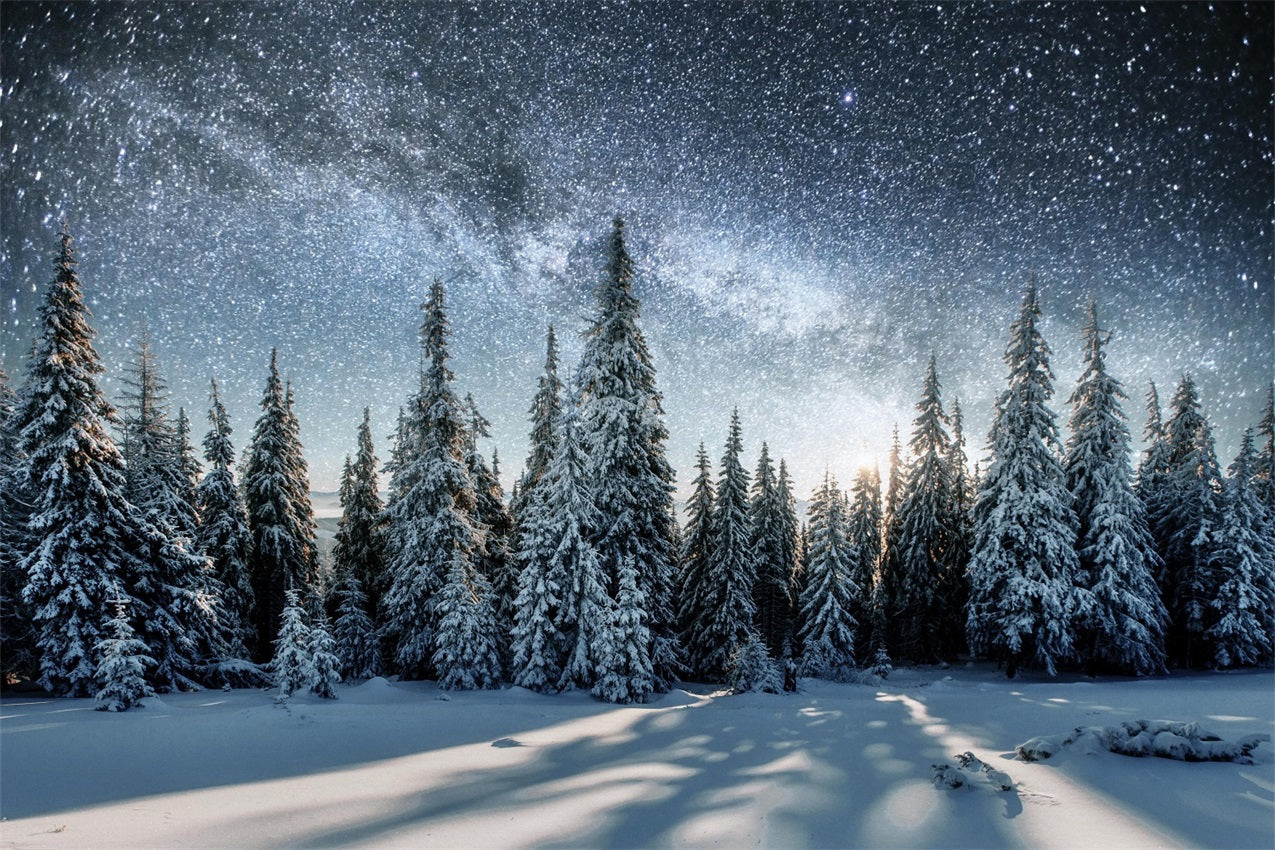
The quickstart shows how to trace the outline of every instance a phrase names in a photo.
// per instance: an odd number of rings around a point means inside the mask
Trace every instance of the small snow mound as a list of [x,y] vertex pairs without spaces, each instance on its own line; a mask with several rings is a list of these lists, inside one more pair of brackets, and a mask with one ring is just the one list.
[[380,690],[389,690],[391,686],[389,681],[385,678],[381,676],[376,676],[369,679],[365,682],[357,687],[358,690],[366,692]]
[[663,695],[655,698],[651,702],[661,708],[665,708],[694,705],[703,701],[707,698],[681,689],[674,689]]
[[1248,735],[1230,743],[1200,727],[1197,722],[1154,721],[1138,720],[1111,727],[1098,726],[1078,727],[1068,734],[1033,738],[1015,747],[1018,757],[1025,761],[1039,761],[1050,757],[1065,747],[1089,753],[1106,751],[1128,756],[1155,756],[1183,761],[1228,761],[1243,764],[1253,764],[1252,752],[1260,743],[1271,741],[1268,734]]
[[495,748],[515,748],[524,746],[521,742],[516,739],[508,737],[504,737],[496,740],[491,743],[491,746]]

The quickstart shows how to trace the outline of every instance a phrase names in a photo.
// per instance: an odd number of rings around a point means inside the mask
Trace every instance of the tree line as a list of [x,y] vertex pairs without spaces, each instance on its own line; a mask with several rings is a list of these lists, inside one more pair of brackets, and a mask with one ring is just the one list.
[[1022,666],[1155,675],[1171,665],[1215,667],[1270,663],[1275,609],[1275,387],[1257,429],[1223,476],[1193,382],[1184,375],[1163,418],[1154,385],[1148,398],[1147,450],[1135,471],[1121,385],[1106,369],[1107,332],[1091,303],[1066,443],[1049,404],[1055,389],[1034,281],[1028,286],[1006,348],[1007,386],[997,400],[984,471],[970,470],[959,402],[945,408],[934,356],[928,362],[906,457],[896,428],[885,487],[876,468],[859,470],[849,494],[825,474],[801,523],[787,466],[763,444],[754,474],[742,467],[742,425],[733,414],[716,476],[701,444],[684,525],[676,513],[661,397],[643,334],[623,222],[615,220],[606,245],[606,267],[580,361],[564,380],[552,326],[532,406],[530,454],[509,498],[479,444],[491,427],[470,395],[460,398],[450,367],[444,286],[435,281],[422,308],[418,387],[401,407],[387,463],[377,460],[366,409],[341,477],[339,520],[329,573],[321,568],[293,392],[272,352],[259,415],[243,458],[237,462],[229,418],[212,381],[202,476],[184,409],[173,416],[150,340],[144,333],[117,412],[97,385],[102,369],[65,226],[23,387],[16,394],[0,379],[0,634],[5,681],[32,679],[54,694],[98,697],[102,707],[125,708],[144,693],[202,686],[308,686],[328,697],[338,677],[435,678],[443,688],[488,688],[507,682],[544,692],[582,688],[613,702],[642,702],[686,677],[776,691],[798,674],[846,680],[864,670],[886,676],[894,663],[942,663],[966,652],[1002,662],[1011,677]]

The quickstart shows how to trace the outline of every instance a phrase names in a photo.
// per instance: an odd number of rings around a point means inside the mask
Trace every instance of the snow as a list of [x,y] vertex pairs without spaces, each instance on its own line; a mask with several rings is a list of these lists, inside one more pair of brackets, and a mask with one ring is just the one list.
[[[807,679],[798,695],[737,695],[693,685],[637,707],[605,705],[578,691],[548,697],[519,688],[442,694],[433,682],[395,682],[380,678],[338,687],[339,701],[300,693],[281,706],[263,691],[174,693],[121,715],[96,712],[90,699],[0,699],[0,847],[17,848],[180,846],[215,847],[336,846],[633,846],[678,845],[1030,847],[1271,846],[1275,838],[1275,760],[1267,743],[1252,752],[1256,764],[1192,763],[1063,749],[1043,763],[1014,760],[1013,747],[1034,736],[1149,717],[1197,721],[1227,740],[1273,731],[1275,674],[1268,670],[1110,680],[1005,678],[989,666],[901,669],[880,685],[826,683]],[[956,764],[966,751],[990,768],[967,767],[968,788],[935,788],[932,764]],[[1007,775],[1013,788],[995,790],[991,769]]]

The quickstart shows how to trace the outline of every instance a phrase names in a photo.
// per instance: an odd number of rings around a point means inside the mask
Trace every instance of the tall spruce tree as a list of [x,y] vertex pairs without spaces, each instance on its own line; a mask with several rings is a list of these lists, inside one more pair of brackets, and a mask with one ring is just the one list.
[[507,664],[509,657],[508,637],[512,631],[518,576],[518,569],[511,552],[513,529],[513,519],[506,505],[503,489],[498,476],[498,461],[494,455],[491,466],[479,450],[478,439],[490,437],[490,422],[480,413],[472,395],[467,395],[465,402],[469,415],[469,427],[466,439],[465,460],[475,491],[475,519],[482,532],[480,548],[476,552],[476,566],[491,586],[501,654]]
[[949,541],[947,561],[957,568],[946,573],[945,580],[940,589],[941,604],[944,620],[939,627],[944,635],[955,636],[955,640],[948,644],[945,651],[950,656],[964,650],[967,645],[964,635],[966,612],[969,600],[968,568],[973,541],[973,507],[977,490],[975,476],[970,473],[964,433],[964,418],[958,399],[954,397],[949,417],[951,437],[947,459],[953,487],[952,503],[954,512],[952,532]]
[[855,556],[849,538],[846,520],[846,499],[827,472],[822,485],[815,493],[810,507],[809,546],[806,565],[806,583],[800,600],[802,627],[802,669],[805,675],[840,681],[846,679],[855,665],[855,632],[858,625],[852,615],[853,601],[862,591],[851,582],[850,571]]
[[259,658],[266,660],[278,635],[287,591],[295,591],[300,604],[313,610],[319,590],[317,582],[313,517],[309,507],[308,486],[305,476],[296,420],[279,374],[277,350],[272,350],[268,377],[261,403],[262,413],[257,420],[243,478],[244,498],[253,543],[251,571],[256,608],[254,623],[257,632]]
[[898,536],[893,561],[898,574],[889,614],[895,638],[891,649],[892,656],[929,664],[953,656],[963,641],[948,608],[952,588],[958,586],[965,565],[954,560],[957,529],[956,485],[951,470],[951,439],[946,428],[947,418],[942,406],[935,356],[931,354],[910,446],[912,461],[907,472],[897,506]]
[[252,617],[255,599],[250,572],[252,538],[249,530],[246,511],[232,469],[235,459],[230,422],[214,378],[211,382],[209,419],[210,429],[203,439],[204,457],[210,467],[198,486],[199,523],[193,549],[211,559],[213,571],[221,585],[223,615],[228,644],[227,651],[234,658],[247,658],[251,649],[256,646],[256,635]]
[[748,517],[748,475],[740,461],[742,450],[741,429],[737,409],[733,414],[722,460],[713,508],[711,541],[701,595],[700,617],[685,647],[689,666],[698,675],[711,681],[722,681],[729,662],[735,651],[747,643],[753,633],[756,610],[753,594],[756,570],[751,544]]
[[127,499],[124,461],[109,430],[118,420],[97,382],[104,369],[91,341],[94,334],[78,277],[71,237],[64,223],[52,282],[46,288],[39,318],[40,330],[15,418],[20,462],[17,477],[31,508],[19,570],[27,577],[21,598],[30,608],[42,688],[58,694],[85,698],[97,692],[94,680],[104,637],[103,618],[109,599],[120,598],[132,609],[137,602],[123,590],[117,597],[113,588],[128,588],[143,568],[137,553],[145,537],[142,520]]
[[791,657],[795,651],[797,628],[797,605],[800,593],[800,572],[803,555],[801,539],[802,531],[797,513],[793,482],[787,468],[785,460],[781,457],[776,478],[776,500],[779,507],[779,531],[777,538],[781,545],[779,561],[788,565],[788,595],[791,602],[790,613],[780,655],[775,658]]
[[885,649],[886,643],[884,628],[884,616],[876,616],[874,603],[876,576],[881,555],[881,530],[883,514],[879,472],[875,466],[870,468],[865,466],[859,470],[854,483],[848,521],[849,526],[848,539],[853,557],[849,569],[850,580],[859,590],[859,594],[852,600],[851,615],[859,624],[859,652],[863,653],[870,650],[873,657],[877,648]]
[[529,410],[532,427],[530,435],[530,452],[526,462],[526,467],[517,484],[518,498],[511,500],[511,510],[516,520],[520,514],[523,504],[529,499],[545,473],[556,449],[556,429],[562,406],[563,384],[558,375],[558,351],[554,327],[550,325],[547,332],[545,361],[542,373],[537,380],[537,390]]
[[639,325],[639,302],[633,293],[634,268],[625,243],[623,222],[616,218],[609,238],[606,275],[598,290],[599,314],[588,332],[578,375],[581,392],[581,435],[589,460],[588,478],[593,484],[598,523],[589,530],[609,591],[616,586],[620,565],[630,557],[638,570],[639,595],[648,606],[646,623],[652,640],[650,650],[657,692],[668,690],[680,670],[679,649],[673,626],[673,594],[675,575],[671,508],[674,474],[665,456],[666,427],[663,421],[662,398],[656,388],[654,367]]
[[1054,413],[1047,405],[1053,393],[1050,351],[1038,328],[1041,313],[1034,279],[1027,288],[1004,358],[1009,368],[1008,389],[998,398],[990,440],[991,458],[975,508],[975,541],[970,566],[970,601],[966,628],[972,651],[1007,661],[1007,674],[1012,678],[1022,664],[1042,667],[1052,675],[1059,663],[1074,657],[1073,620],[1077,612],[1075,523],[1060,461],[1061,447]]
[[711,461],[702,441],[697,452],[697,472],[692,484],[692,495],[686,507],[687,523],[682,538],[677,585],[678,620],[682,646],[689,647],[705,618],[707,601],[704,591],[706,584],[713,545],[713,532],[712,513],[715,500]]
[[594,695],[606,701],[617,703],[641,703],[647,701],[655,688],[654,674],[649,653],[651,638],[646,625],[648,605],[639,584],[637,568],[631,555],[621,561],[617,583],[617,597],[609,607],[607,626],[599,650],[602,672],[592,689]]
[[1164,565],[1158,580],[1170,620],[1166,643],[1170,659],[1186,667],[1212,664],[1214,653],[1208,634],[1211,627],[1209,604],[1217,597],[1221,578],[1214,566],[1212,533],[1220,526],[1222,479],[1210,427],[1202,412],[1197,391],[1190,375],[1183,376],[1171,401],[1171,414],[1164,426],[1165,439],[1163,485],[1158,492],[1158,498],[1148,504],[1149,518]]
[[352,578],[357,581],[357,592],[363,595],[364,614],[374,620],[380,598],[386,586],[383,540],[384,535],[383,508],[378,491],[377,462],[371,433],[370,410],[366,407],[356,437],[357,451],[353,461],[347,458],[340,489],[341,516],[338,522],[332,553],[333,577],[337,587],[344,582],[346,591],[353,589],[345,579]]
[[27,521],[31,511],[19,479],[23,457],[20,451],[17,399],[4,370],[0,368],[0,682],[27,680],[36,677],[38,668],[32,625],[32,612],[22,599],[26,576],[21,565],[27,549]]
[[1084,335],[1084,370],[1068,402],[1072,407],[1064,470],[1078,524],[1076,544],[1080,564],[1075,577],[1086,605],[1077,614],[1077,651],[1090,668],[1102,666],[1137,675],[1155,674],[1164,670],[1164,628],[1167,617],[1153,575],[1159,563],[1147,524],[1144,506],[1133,490],[1129,451],[1130,436],[1119,400],[1126,398],[1119,382],[1106,371],[1104,348],[1110,333],[1099,328],[1094,304],[1091,300]]
[[790,523],[784,514],[786,508],[767,444],[763,442],[753,483],[749,507],[750,538],[748,543],[756,565],[756,577],[753,588],[757,630],[771,659],[783,657],[785,642],[790,636],[793,600],[792,596],[793,548]]
[[1221,668],[1270,662],[1275,631],[1275,530],[1270,513],[1258,497],[1253,484],[1253,470],[1257,462],[1252,430],[1244,433],[1240,450],[1230,468],[1221,501],[1221,518],[1213,533],[1209,565],[1218,578],[1217,592],[1209,604],[1209,623],[1207,635],[1213,649],[1213,663]]
[[899,431],[897,425],[892,430],[891,446],[888,457],[888,473],[883,510],[881,555],[877,572],[878,580],[874,587],[874,605],[880,606],[883,622],[886,626],[883,637],[889,646],[895,643],[894,629],[890,620],[903,594],[904,569],[900,559],[901,517],[900,508],[904,494],[906,475],[906,465],[902,453]]
[[288,486],[287,494],[295,524],[297,538],[302,544],[302,567],[304,571],[301,584],[305,589],[304,601],[311,617],[321,618],[324,593],[323,580],[320,573],[319,554],[317,543],[317,525],[313,513],[307,464],[304,457],[300,431],[300,420],[297,414],[293,388],[290,380],[285,383],[285,422],[287,433],[284,458],[285,480]]
[[452,387],[453,375],[448,364],[447,340],[450,330],[445,309],[443,283],[435,279],[423,308],[421,339],[424,358],[418,394],[413,398],[403,429],[407,446],[386,513],[391,528],[390,586],[383,603],[387,629],[396,641],[396,661],[405,677],[423,677],[437,658],[446,661],[448,675],[455,671],[452,662],[487,639],[466,630],[475,622],[481,629],[494,620],[478,609],[472,619],[451,617],[445,634],[440,629],[444,615],[434,598],[451,582],[446,598],[459,613],[466,593],[478,594],[477,607],[491,605],[490,594],[483,595],[472,565],[480,533],[473,520],[477,497],[463,458],[466,435],[465,413]]

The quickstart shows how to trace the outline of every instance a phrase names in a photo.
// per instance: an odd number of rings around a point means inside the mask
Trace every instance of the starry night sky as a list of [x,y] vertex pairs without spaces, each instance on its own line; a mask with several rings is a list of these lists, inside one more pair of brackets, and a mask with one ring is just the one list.
[[420,301],[435,275],[447,281],[456,377],[491,419],[507,485],[526,456],[527,415],[549,321],[557,325],[566,361],[574,364],[592,307],[598,247],[615,213],[628,219],[646,333],[666,401],[670,456],[685,492],[698,441],[720,457],[732,406],[739,405],[750,467],[763,438],[788,461],[804,496],[827,466],[847,484],[861,462],[885,456],[893,422],[908,437],[927,357],[935,350],[946,399],[961,397],[972,459],[981,457],[995,395],[1004,386],[1003,348],[1029,271],[1037,274],[1054,358],[1059,416],[1078,373],[1085,302],[1092,293],[1113,336],[1108,364],[1132,395],[1125,409],[1140,434],[1146,381],[1154,378],[1166,400],[1184,369],[1194,374],[1226,464],[1245,426],[1256,423],[1272,373],[1273,4],[476,3],[352,3],[2,4],[2,356],[19,383],[60,219],[70,219],[111,393],[145,323],[173,393],[203,435],[208,376],[220,379],[241,449],[256,417],[271,345],[294,384],[314,488],[333,490],[364,405],[372,406],[379,456],[387,457],[395,412],[415,385]]

